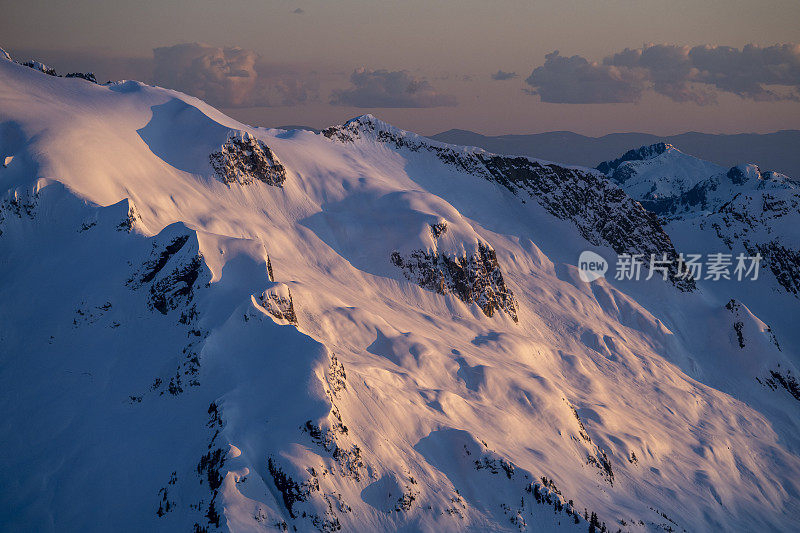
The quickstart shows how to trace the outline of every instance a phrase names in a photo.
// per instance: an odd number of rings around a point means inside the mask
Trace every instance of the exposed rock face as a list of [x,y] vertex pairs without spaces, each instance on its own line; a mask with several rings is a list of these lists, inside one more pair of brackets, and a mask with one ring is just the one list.
[[97,81],[94,73],[90,72],[86,73],[77,72],[71,73],[66,74],[65,78],[78,78],[97,84]]
[[747,179],[747,177],[740,167],[736,166],[731,168],[726,175],[735,185],[741,185],[745,183]]
[[260,304],[274,317],[281,320],[285,320],[291,324],[297,325],[297,318],[294,307],[291,292],[287,286],[283,284],[277,284],[270,289],[264,291],[259,298]]
[[116,228],[117,231],[124,231],[129,233],[133,231],[137,224],[141,223],[141,216],[136,209],[133,203],[128,199],[124,200],[128,204],[127,216],[120,221]]
[[22,63],[22,65],[39,71],[45,74],[52,76],[58,76],[54,69],[38,61],[31,60],[33,61],[27,61]]
[[219,179],[228,185],[235,183],[242,185],[247,185],[257,180],[272,186],[282,187],[286,177],[286,170],[266,144],[245,132],[237,132],[230,135],[219,151],[214,152],[209,156],[211,165]]
[[150,290],[150,303],[153,308],[165,315],[170,310],[187,305],[191,302],[194,296],[195,283],[201,275],[203,265],[201,255],[194,255],[187,263],[179,265],[158,280],[153,283]]
[[767,202],[772,191],[790,190],[798,186],[797,182],[779,173],[768,171],[762,173],[756,165],[733,166],[726,172],[703,179],[684,192],[679,191],[672,195],[659,195],[637,198],[646,209],[666,220],[683,217],[689,217],[718,210],[740,193],[750,193],[763,194]]
[[127,281],[127,285],[135,290],[143,286],[149,286],[149,293],[148,303],[151,308],[165,315],[169,312],[178,308],[182,308],[181,322],[187,323],[194,311],[190,308],[196,289],[206,285],[211,277],[198,249],[197,240],[189,233],[182,233],[176,225],[162,231],[154,242],[151,256],[142,266],[139,272]]
[[664,231],[657,217],[626,195],[624,191],[596,172],[541,162],[529,158],[494,155],[481,150],[461,148],[440,143],[390,127],[368,114],[352,120],[343,125],[323,130],[324,136],[342,142],[352,142],[366,134],[375,140],[413,151],[428,151],[444,162],[469,173],[501,185],[516,195],[526,193],[554,216],[574,223],[584,238],[594,245],[608,245],[619,254],[641,254],[645,257],[655,256],[661,258],[665,255],[670,262],[669,279],[682,291],[692,291],[695,287],[694,279],[679,276],[678,255],[669,237]]
[[432,235],[435,239],[439,238],[447,232],[448,228],[446,221],[442,221],[430,225]]
[[800,295],[800,251],[790,249],[783,246],[777,242],[773,241],[756,245],[756,249],[761,255],[780,285],[788,292],[796,296]]
[[0,199],[0,235],[3,235],[3,229],[6,218],[13,217],[20,219],[24,217],[31,220],[35,219],[35,212],[37,207],[38,193],[20,194],[16,192],[8,195],[4,198]]
[[[752,324],[756,319],[744,304],[732,298],[724,307],[734,316],[733,328],[739,348],[743,349],[750,344],[757,344],[753,337],[758,337],[751,327],[750,338],[747,338],[745,334],[746,327],[745,320]],[[778,341],[770,326],[763,324],[764,328],[759,333],[768,338],[770,343],[778,352],[782,351]]]
[[795,189],[770,191],[757,191],[739,194],[707,217],[712,227],[722,242],[732,250],[740,243],[750,256],[761,255],[763,265],[769,268],[779,285],[788,292],[796,296],[800,295],[800,243],[790,238],[800,219],[800,193]]
[[417,250],[405,258],[398,252],[394,252],[391,257],[392,263],[403,270],[405,277],[426,289],[442,294],[453,294],[466,303],[475,302],[483,311],[487,317],[492,317],[495,311],[503,311],[517,323],[517,303],[511,290],[506,286],[494,250],[484,243],[479,243],[476,251],[472,256],[440,253],[435,251]]
[[789,369],[785,374],[778,370],[770,370],[770,378],[765,378],[764,382],[773,390],[777,390],[779,386],[782,387],[800,402],[800,385]]
[[659,198],[645,199],[641,199],[640,202],[645,209],[661,217],[666,218],[677,216],[682,213],[689,212],[693,210],[707,210],[709,207],[709,198],[710,192],[717,190],[718,184],[712,181],[707,181],[696,185],[686,192],[677,196],[671,196]]
[[[56,73],[55,69],[35,60],[31,60],[20,63],[12,58],[9,53],[0,47],[0,59],[8,60],[39,71],[45,74],[56,77],[62,77]],[[63,77],[70,78],[80,78],[93,83],[97,83],[94,73],[77,73],[69,73]]]
[[735,319],[733,326],[739,347],[743,349],[746,345],[743,331],[744,329],[744,323],[740,320],[741,308],[741,304],[734,299],[732,299],[724,306],[734,315]]
[[[662,142],[661,142],[647,146],[643,146],[637,149],[630,150],[621,157],[611,161],[603,162],[597,166],[597,170],[607,175],[617,170],[622,163],[629,161],[636,161],[648,159],[664,153],[673,146]],[[624,175],[621,175],[620,177],[624,182]]]
[[[54,68],[48,66],[38,61],[25,61],[22,65],[39,71],[45,74],[56,77],[61,77]],[[93,72],[85,73],[76,72],[74,73],[69,73],[64,76],[66,78],[78,78],[97,84],[97,80]]]

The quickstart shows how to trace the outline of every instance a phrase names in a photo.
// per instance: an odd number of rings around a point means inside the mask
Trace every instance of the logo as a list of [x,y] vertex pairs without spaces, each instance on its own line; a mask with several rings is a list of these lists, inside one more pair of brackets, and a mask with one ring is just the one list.
[[578,266],[580,279],[585,282],[591,282],[604,276],[608,269],[608,262],[600,255],[591,251],[584,251],[579,255]]

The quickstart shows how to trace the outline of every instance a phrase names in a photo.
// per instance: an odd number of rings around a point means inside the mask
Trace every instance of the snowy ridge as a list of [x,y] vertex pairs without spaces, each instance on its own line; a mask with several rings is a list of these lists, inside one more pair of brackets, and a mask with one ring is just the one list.
[[[0,49],[0,58],[8,61],[17,63],[54,77],[60,77],[57,73],[55,69],[35,60],[31,60],[19,63],[14,60],[8,52],[1,48]],[[79,78],[93,83],[97,83],[94,73],[69,73],[64,77],[69,78]]]
[[609,174],[618,169],[621,164],[628,161],[642,161],[650,159],[667,152],[677,150],[673,145],[661,142],[650,145],[630,150],[617,159],[600,163],[596,168],[604,174]]
[[668,276],[679,289],[689,291],[695,287],[692,279],[681,279],[678,275],[677,262],[678,254],[657,220],[618,188],[601,178],[596,172],[578,167],[565,167],[525,157],[502,156],[489,153],[481,149],[458,147],[436,142],[392,127],[370,115],[365,115],[347,122],[342,126],[326,129],[321,134],[343,142],[353,142],[364,137],[379,143],[389,143],[397,149],[407,149],[413,152],[430,152],[443,163],[454,166],[463,171],[501,185],[517,196],[526,193],[554,216],[574,223],[589,242],[595,245],[610,245],[617,253],[639,254],[646,256],[666,257],[673,262]]
[[[698,235],[712,233],[709,251],[744,253],[754,256],[758,254],[764,258],[764,265],[776,282],[775,288],[797,296],[800,291],[800,182],[777,172],[760,170],[755,164],[737,165],[727,170],[685,154],[672,147],[659,153],[651,146],[632,151],[611,164],[602,163],[598,168],[614,169],[609,178],[622,186],[628,194],[639,200],[643,207],[657,215],[664,221],[666,231],[674,238],[685,235],[686,242],[698,242]],[[648,153],[649,157],[640,160],[626,155]],[[693,253],[685,247],[686,252]]]
[[[794,393],[798,366],[797,297],[771,292],[771,279],[746,284],[697,282],[697,291],[681,291],[663,280],[580,282],[574,262],[587,247],[610,258],[618,246],[645,252],[691,248],[690,233],[667,236],[657,218],[596,172],[441,145],[381,125],[377,137],[347,125],[333,130],[360,136],[344,142],[311,132],[253,129],[186,95],[133,82],[103,86],[49,76],[7,61],[0,63],[0,297],[11,304],[0,307],[0,447],[0,530],[396,531],[793,530],[800,510],[800,434]],[[211,161],[232,137],[259,149],[228,150],[247,172],[283,168],[281,187],[259,178],[222,181]],[[407,277],[402,264],[417,251],[440,258],[425,272],[439,276],[447,291]],[[468,259],[484,248],[480,263]]]

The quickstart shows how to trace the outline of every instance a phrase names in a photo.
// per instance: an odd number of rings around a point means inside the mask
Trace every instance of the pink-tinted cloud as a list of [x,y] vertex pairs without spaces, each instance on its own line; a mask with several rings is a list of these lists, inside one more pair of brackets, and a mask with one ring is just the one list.
[[155,83],[187,93],[220,107],[254,107],[288,105],[296,105],[318,97],[318,82],[313,74],[299,74],[286,69],[281,71],[262,62],[258,54],[254,51],[237,47],[222,48],[198,43],[189,43],[155,49],[153,76]]

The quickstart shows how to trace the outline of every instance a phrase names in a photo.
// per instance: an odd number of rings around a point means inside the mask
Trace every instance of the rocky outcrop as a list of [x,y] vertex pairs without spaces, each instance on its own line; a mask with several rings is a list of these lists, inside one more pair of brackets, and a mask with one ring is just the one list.
[[609,485],[613,485],[614,479],[614,473],[609,459],[605,451],[593,442],[575,407],[565,399],[564,400],[576,420],[578,429],[578,436],[572,436],[574,441],[580,443],[585,447],[586,459],[586,464],[597,468],[601,476]]
[[45,74],[52,76],[59,76],[54,69],[38,61],[32,60],[21,63],[22,65],[39,71]]
[[84,73],[76,72],[74,73],[69,73],[64,76],[67,78],[77,78],[85,80],[96,84],[98,83],[95,76],[93,72]]
[[465,253],[461,255],[442,253],[435,251],[417,250],[404,257],[398,252],[394,252],[391,257],[392,263],[403,271],[406,278],[425,289],[441,294],[452,294],[466,303],[476,303],[487,317],[492,317],[496,311],[502,311],[509,315],[514,322],[518,321],[516,300],[512,292],[506,285],[494,251],[488,244],[479,243],[476,252],[469,256]]
[[780,386],[783,388],[797,400],[800,401],[800,384],[792,374],[790,369],[784,373],[779,369],[770,371],[770,377],[764,379],[764,383],[773,390],[777,390]]
[[656,216],[626,195],[624,191],[595,171],[561,166],[528,158],[496,155],[477,149],[458,147],[436,142],[392,127],[367,114],[341,125],[323,130],[323,135],[338,142],[353,142],[363,137],[415,152],[429,152],[443,162],[460,170],[501,185],[516,195],[525,195],[536,200],[544,209],[558,218],[571,221],[587,241],[594,245],[608,245],[619,254],[641,254],[645,257],[665,257],[670,261],[669,278],[679,290],[690,291],[695,288],[695,280],[680,276],[677,252]]
[[[758,244],[754,247],[761,256],[779,284],[789,293],[800,296],[800,251],[788,248],[775,241]],[[752,251],[750,255],[755,255]]]
[[4,198],[0,199],[0,236],[3,236],[3,228],[7,218],[14,217],[21,219],[25,218],[33,221],[35,217],[35,213],[38,203],[38,193],[34,193],[22,194],[15,191]]
[[286,321],[291,324],[297,325],[297,316],[294,308],[292,296],[290,289],[285,284],[276,284],[275,286],[264,291],[259,298],[259,302],[264,309],[271,315],[277,319]]
[[182,309],[181,322],[188,323],[194,310],[190,307],[198,287],[205,286],[210,279],[210,273],[199,250],[196,235],[180,231],[186,227],[177,224],[164,229],[154,240],[150,258],[141,267],[126,283],[130,288],[137,289],[147,286],[149,290],[148,304],[152,309],[165,315],[174,310]]
[[257,180],[271,186],[282,187],[286,177],[286,170],[266,144],[246,132],[236,132],[231,134],[220,149],[210,154],[210,163],[217,177],[226,184],[237,183],[241,185],[248,185]]
[[[15,61],[8,52],[1,48],[0,49],[0,59],[7,60],[39,71],[45,74],[56,77],[61,77],[54,68],[50,67],[39,61],[32,60],[21,62]],[[96,84],[97,82],[94,73],[84,73],[76,72],[74,73],[69,73],[64,76],[66,78],[79,78]]]
[[[608,175],[613,173],[619,168],[622,163],[629,161],[637,161],[649,159],[666,152],[672,145],[661,142],[658,143],[630,150],[617,159],[600,163],[596,168],[604,174]],[[626,176],[619,176],[623,183]]]
[[790,238],[800,220],[800,194],[795,190],[788,189],[781,191],[758,191],[736,195],[733,199],[720,207],[718,211],[708,216],[708,221],[722,242],[732,250],[738,243],[752,256],[761,255],[762,264],[767,267],[781,287],[787,292],[800,297],[800,244]]

